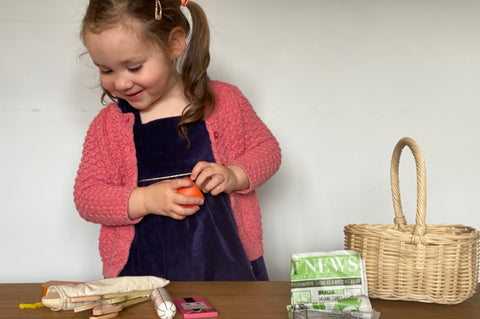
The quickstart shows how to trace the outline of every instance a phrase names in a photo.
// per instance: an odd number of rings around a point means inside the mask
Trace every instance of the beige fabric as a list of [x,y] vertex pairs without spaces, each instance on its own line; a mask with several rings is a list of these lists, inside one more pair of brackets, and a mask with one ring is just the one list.
[[88,304],[90,302],[78,302],[74,303],[68,302],[68,298],[84,296],[89,296],[110,294],[114,293],[150,290],[166,286],[169,282],[169,280],[152,276],[132,276],[130,277],[122,277],[103,279],[82,284],[66,284],[50,286],[47,291],[46,295],[42,299],[43,305],[55,311],[64,310],[71,310],[77,307]]

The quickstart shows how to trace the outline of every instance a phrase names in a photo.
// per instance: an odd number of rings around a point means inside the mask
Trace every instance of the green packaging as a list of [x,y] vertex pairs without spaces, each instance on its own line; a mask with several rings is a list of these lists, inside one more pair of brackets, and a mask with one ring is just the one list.
[[362,295],[368,297],[368,288],[364,262],[356,251],[348,250],[339,250],[341,251],[302,253],[293,255],[291,261],[291,304],[311,304],[320,303],[326,301],[334,301]]

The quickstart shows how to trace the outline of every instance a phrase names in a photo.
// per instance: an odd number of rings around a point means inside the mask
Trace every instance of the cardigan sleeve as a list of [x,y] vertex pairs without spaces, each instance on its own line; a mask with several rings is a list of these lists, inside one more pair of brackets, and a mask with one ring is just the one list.
[[89,128],[85,139],[81,162],[77,174],[74,187],[74,200],[78,211],[81,217],[90,222],[96,223],[107,226],[113,226],[132,225],[140,220],[130,220],[127,212],[130,193],[136,186],[136,166],[133,136],[129,137],[128,122],[133,120],[120,112],[116,112],[116,105],[110,105],[103,109],[92,122]]
[[274,136],[265,124],[258,116],[250,103],[247,99],[237,87],[223,82],[213,81],[212,84],[216,97],[216,108],[213,116],[209,119],[214,132],[212,132],[215,141],[217,131],[224,135],[221,142],[215,142],[214,151],[220,158],[221,162],[226,165],[233,164],[242,168],[245,172],[249,180],[250,184],[249,188],[238,192],[243,194],[248,193],[260,186],[273,176],[279,168],[281,161],[281,150],[279,144]]
[[245,151],[231,163],[241,167],[245,172],[249,179],[250,185],[248,189],[240,191],[240,193],[247,193],[255,189],[270,179],[279,168],[281,161],[281,150],[278,142],[274,136],[265,124],[258,116],[247,99],[242,94],[239,99],[239,107],[242,113],[241,117],[243,129],[245,136]]

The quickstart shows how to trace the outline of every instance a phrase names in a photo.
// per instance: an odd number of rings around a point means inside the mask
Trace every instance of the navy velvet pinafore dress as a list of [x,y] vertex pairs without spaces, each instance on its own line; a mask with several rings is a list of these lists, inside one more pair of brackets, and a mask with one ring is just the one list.
[[[215,196],[206,193],[204,203],[197,213],[179,221],[168,217],[150,214],[144,217],[135,227],[135,234],[130,250],[129,258],[120,276],[135,276],[152,275],[175,281],[198,281],[221,280],[227,281],[244,280],[256,280],[252,265],[248,259],[238,234],[228,195],[224,193]],[[119,100],[119,106],[123,112],[133,112],[135,116],[134,133],[138,171],[138,186],[147,186],[152,183],[158,182],[161,178],[189,173],[198,161],[214,162],[209,136],[204,121],[188,126],[188,132],[192,147],[188,148],[186,140],[177,134],[177,127],[180,117],[165,118],[142,124],[139,113],[125,101]]]

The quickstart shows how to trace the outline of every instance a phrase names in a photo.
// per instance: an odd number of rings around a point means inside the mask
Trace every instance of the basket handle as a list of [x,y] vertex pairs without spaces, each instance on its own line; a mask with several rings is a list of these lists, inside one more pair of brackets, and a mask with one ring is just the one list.
[[405,146],[409,147],[415,159],[417,178],[417,202],[416,223],[413,234],[417,236],[423,237],[426,231],[425,227],[426,211],[426,171],[423,154],[417,143],[411,137],[404,137],[396,145],[392,155],[390,175],[391,175],[391,186],[395,217],[394,221],[396,230],[408,224],[404,216],[400,197],[399,176],[399,165],[401,152]]

